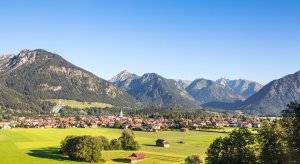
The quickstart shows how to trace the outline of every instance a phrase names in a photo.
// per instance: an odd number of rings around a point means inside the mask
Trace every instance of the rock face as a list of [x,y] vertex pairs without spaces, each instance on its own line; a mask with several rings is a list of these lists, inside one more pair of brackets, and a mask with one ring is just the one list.
[[276,114],[280,114],[280,112],[286,108],[287,104],[288,104],[293,101],[294,102],[300,102],[300,71],[294,74],[288,75],[280,79],[271,82],[265,86],[258,92],[252,96],[248,98],[245,102],[243,102],[239,109],[242,109],[245,113],[254,114],[272,115]]
[[178,79],[180,80],[175,80],[184,88],[186,88],[193,82],[189,80],[184,80]]
[[40,49],[32,51],[24,50],[17,55],[2,56],[0,59],[0,63],[1,69],[0,68],[1,81],[3,85],[18,92],[19,93],[35,99],[54,99],[58,98],[63,99],[68,99],[80,101],[99,102],[108,103],[113,105],[126,107],[134,105],[135,103],[134,99],[129,95],[116,87],[111,83],[100,78],[87,71],[80,68],[70,63],[57,54],[52,53]]
[[191,83],[186,89],[189,94],[195,99],[201,103],[203,107],[221,108],[225,109],[234,107],[236,104],[241,102],[244,98],[230,89],[222,85],[211,80],[201,79],[197,79]]
[[135,79],[141,78],[138,75],[130,73],[126,70],[125,70],[121,72],[110,80],[112,83],[121,89],[125,91],[127,91],[133,88],[135,86],[132,86],[132,81],[137,80]]
[[[152,106],[167,107],[190,108],[200,108],[199,104],[195,101],[177,81],[169,79],[166,79],[154,73],[150,73],[144,74],[141,78],[133,74],[127,73],[126,75],[126,79],[120,78],[118,79],[123,79],[119,81],[114,81],[114,84],[120,88],[126,91],[131,95],[137,100],[147,105]],[[119,75],[124,74],[122,71]],[[119,78],[113,78],[114,80]],[[117,77],[121,77],[117,75]]]
[[225,86],[231,89],[235,92],[241,95],[246,98],[247,98],[258,92],[263,86],[264,85],[259,84],[259,83],[247,80],[241,79],[234,80],[230,80],[226,78],[220,78],[222,79],[218,79],[216,82]]

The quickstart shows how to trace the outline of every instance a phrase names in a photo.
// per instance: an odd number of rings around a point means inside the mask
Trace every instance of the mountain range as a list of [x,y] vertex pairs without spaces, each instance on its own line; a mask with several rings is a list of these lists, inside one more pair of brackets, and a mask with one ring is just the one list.
[[[289,75],[277,80],[275,80],[264,86],[256,82],[244,79],[230,80],[226,78],[221,78],[215,81],[201,78],[193,81],[185,80],[178,80],[166,79],[158,75],[161,80],[170,80],[178,86],[178,83],[181,87],[180,92],[176,91],[170,95],[181,93],[180,94],[184,93],[185,97],[189,95],[182,91],[183,88],[200,106],[197,107],[208,108],[228,109],[235,110],[240,110],[248,114],[277,115],[286,108],[286,105],[292,101],[296,102],[300,102],[300,72],[290,75]],[[127,71],[123,71],[110,80],[112,82],[118,87],[127,92],[140,101],[149,103],[149,101],[144,100],[149,98],[153,100],[154,98],[165,99],[154,92],[152,92],[153,88],[149,86],[153,86],[153,83],[158,80],[147,74],[145,74],[141,77],[135,74],[130,73]],[[142,77],[148,77],[146,80],[154,82],[150,85],[150,83],[136,83],[141,80]],[[177,105],[177,100],[174,100],[166,106],[172,104],[173,106],[190,107],[192,106]],[[164,103],[169,101],[161,101],[160,106],[164,106]],[[140,89],[132,89],[138,86]],[[161,86],[162,89],[165,86]]]
[[215,81],[202,78],[197,79],[193,81],[180,79],[167,79],[155,73],[146,73],[141,76],[131,73],[127,71],[123,71],[108,81],[98,77],[91,73],[70,63],[58,55],[41,49],[35,50],[24,50],[16,55],[4,55],[0,56],[0,109],[11,109],[21,113],[42,111],[45,109],[41,105],[46,99],[65,99],[90,102],[100,102],[110,104],[116,107],[124,107],[128,108],[137,107],[141,108],[147,106],[159,107],[192,108],[198,109],[205,108],[212,108],[236,110],[240,110],[248,114],[255,114],[270,115],[279,114],[286,106],[290,101],[300,102],[300,72],[295,73],[273,81],[264,86],[256,82],[244,79],[230,80],[226,78],[222,78]]
[[235,92],[229,88],[218,83],[214,81],[205,79],[195,79],[186,89],[190,95],[196,99],[203,107],[214,108],[220,108],[227,109],[232,108],[237,104],[244,100],[245,98],[241,95],[240,94]]
[[128,93],[136,99],[146,105],[151,106],[167,107],[190,108],[199,108],[200,106],[195,100],[194,98],[190,96],[180,83],[175,80],[169,79],[164,78],[154,73],[147,73],[140,77],[134,74],[132,74],[127,71],[123,71],[117,75],[110,80],[112,82],[118,87],[122,89]]
[[259,91],[263,86],[264,85],[259,84],[259,83],[248,80],[243,79],[231,80],[230,80],[225,77],[224,78],[218,79],[216,82],[225,86],[231,89],[235,92],[241,95],[246,98],[247,98]]
[[139,76],[133,73],[130,73],[126,70],[121,72],[110,80],[113,83],[119,88],[125,91],[131,95],[136,99],[141,102],[148,105],[161,106],[170,107],[170,106],[186,108],[201,108],[201,106],[207,108],[219,108],[228,109],[236,107],[244,100],[247,98],[243,93],[250,95],[249,91],[253,94],[258,91],[256,86],[263,86],[260,84],[246,80],[234,80],[236,85],[233,86],[236,88],[231,88],[226,85],[219,82],[205,79],[197,79],[193,81],[186,80],[182,80],[166,79],[161,76],[154,73],[147,73],[142,76]]

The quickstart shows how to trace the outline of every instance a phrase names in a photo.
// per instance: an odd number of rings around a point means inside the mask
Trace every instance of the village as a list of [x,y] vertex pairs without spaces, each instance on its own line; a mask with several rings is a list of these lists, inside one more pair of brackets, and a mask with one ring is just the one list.
[[[261,121],[267,118],[253,117],[240,117],[203,117],[191,120],[183,118],[179,119],[170,119],[160,118],[156,119],[152,118],[126,117],[124,117],[121,111],[119,116],[87,117],[80,117],[54,118],[29,118],[21,117],[14,121],[10,121],[3,119],[0,123],[0,129],[25,128],[93,128],[100,127],[130,129],[138,131],[157,132],[167,130],[179,129],[184,132],[190,130],[213,129],[221,129],[225,127],[232,127],[239,128],[237,127],[252,128],[260,128]],[[270,119],[276,119],[275,117]]]

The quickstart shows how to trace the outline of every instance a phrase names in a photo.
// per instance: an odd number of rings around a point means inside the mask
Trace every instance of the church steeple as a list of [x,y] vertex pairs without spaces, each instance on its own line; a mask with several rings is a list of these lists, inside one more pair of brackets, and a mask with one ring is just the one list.
[[119,117],[122,118],[123,117],[123,113],[121,109]]

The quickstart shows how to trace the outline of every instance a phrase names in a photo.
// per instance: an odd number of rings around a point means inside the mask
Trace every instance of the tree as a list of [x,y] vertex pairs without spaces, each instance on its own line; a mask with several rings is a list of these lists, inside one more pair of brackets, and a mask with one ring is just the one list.
[[289,104],[287,109],[283,111],[283,118],[281,121],[281,123],[284,129],[285,133],[284,139],[287,141],[288,148],[288,152],[287,152],[289,160],[288,162],[291,163],[299,163],[300,161],[300,115],[300,104],[291,102],[293,103],[291,103]]
[[258,151],[258,146],[256,142],[256,139],[248,129],[244,128],[239,128],[241,129],[236,129],[228,136],[230,137],[220,138],[216,139],[210,146],[207,151],[208,158],[207,156],[206,161],[207,159],[208,163],[221,164],[227,163],[234,164],[253,164],[258,163],[258,154],[257,149]]
[[191,155],[193,156],[188,156],[185,160],[185,164],[199,164],[203,163],[203,162],[198,155]]
[[123,150],[136,150],[140,149],[140,146],[138,142],[134,140],[135,137],[133,131],[129,129],[125,129],[122,133],[121,137],[119,139],[122,145]]
[[116,128],[121,128],[122,126],[122,125],[121,121],[117,120],[116,120],[113,127]]
[[99,139],[89,136],[67,136],[61,143],[61,151],[64,155],[68,155],[70,159],[78,161],[93,162],[99,162],[101,158],[101,144],[99,140]]
[[73,144],[72,142],[74,141],[73,139],[77,136],[71,135],[67,136],[66,136],[64,140],[61,141],[61,147],[60,152],[64,155],[68,155],[72,152],[69,152],[72,150]]
[[96,138],[100,139],[99,140],[101,144],[102,149],[106,150],[110,150],[110,145],[109,141],[106,137],[102,136],[100,136]]
[[261,151],[260,156],[260,162],[263,163],[272,164],[285,163],[287,159],[286,158],[286,150],[285,152],[286,147],[286,143],[283,139],[284,133],[282,126],[277,122],[274,123],[266,120],[262,122],[262,126],[261,127],[258,131],[258,139],[260,146]]
[[227,138],[222,139],[220,136],[219,138],[215,139],[211,145],[209,147],[207,151],[207,156],[209,156],[205,159],[209,162],[208,163],[214,164],[214,163],[216,164],[221,163],[221,155],[223,154],[221,154],[223,147],[223,143],[225,139],[229,139]]
[[122,150],[122,144],[120,140],[116,139],[112,139],[110,142],[110,150]]

